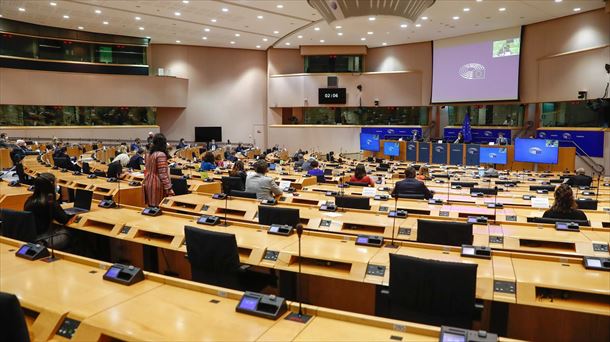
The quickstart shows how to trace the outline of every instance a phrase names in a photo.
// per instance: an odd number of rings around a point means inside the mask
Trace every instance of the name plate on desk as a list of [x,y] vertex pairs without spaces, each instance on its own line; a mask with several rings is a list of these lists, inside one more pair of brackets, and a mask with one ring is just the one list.
[[439,216],[442,217],[448,217],[450,216],[450,212],[448,211],[439,211]]
[[610,271],[610,258],[606,258],[596,257],[585,256],[583,259],[583,264],[585,268],[590,269],[608,271]]
[[254,292],[246,291],[236,307],[236,311],[243,313],[274,320],[278,319],[287,309],[286,302],[284,298],[273,295],[266,295]]
[[487,259],[491,259],[492,253],[491,249],[488,247],[482,246],[462,245],[461,252],[461,256],[467,257],[471,257]]
[[370,246],[373,247],[380,247],[383,245],[384,239],[382,236],[359,235],[358,235],[355,242],[356,245]]
[[517,216],[515,215],[506,215],[506,221],[516,222],[517,220]]
[[137,267],[131,265],[129,266],[121,264],[114,264],[107,270],[102,279],[125,285],[131,285],[139,282],[144,280],[144,275],[141,269]]
[[268,234],[281,235],[286,236],[290,236],[294,231],[292,227],[288,225],[286,225],[272,224],[269,228],[267,232]]
[[549,199],[545,197],[537,198],[539,197],[535,197],[531,198],[531,206],[534,208],[548,209],[549,207]]
[[439,336],[439,341],[442,342],[495,342],[498,340],[498,336],[492,333],[488,333],[485,331],[475,331],[459,328],[449,327],[445,326],[441,326],[441,332]]

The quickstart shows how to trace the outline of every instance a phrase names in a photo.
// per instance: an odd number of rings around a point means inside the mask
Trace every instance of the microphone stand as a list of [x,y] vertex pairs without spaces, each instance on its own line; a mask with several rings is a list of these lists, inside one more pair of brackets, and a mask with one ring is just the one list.
[[599,194],[600,186],[601,172],[598,173],[598,178],[597,185],[595,201],[596,201],[597,203]]
[[293,321],[300,323],[307,323],[311,317],[311,315],[307,315],[303,313],[302,306],[302,302],[300,296],[301,275],[302,271],[302,261],[301,242],[303,230],[303,224],[297,224],[296,229],[298,240],[298,268],[296,289],[297,295],[296,293],[297,300],[299,304],[299,308],[298,313],[290,313],[285,319]]
[[497,201],[498,187],[496,186],[493,188],[495,189],[494,204],[494,224],[496,224],[497,218],[496,211],[497,213]]
[[394,243],[395,229],[396,218],[398,214],[397,208],[398,198],[399,197],[397,193],[395,195],[395,208],[394,212],[395,214],[393,218],[393,222],[392,231],[391,240],[390,244],[385,246],[387,248],[398,248],[398,246]]
[[[49,242],[48,246],[50,249],[50,256],[49,256],[43,260],[50,263],[59,260],[59,258],[55,256],[54,251],[54,237],[61,235],[64,235],[69,236],[64,232],[60,231],[52,234],[46,237],[37,240],[37,243],[42,241],[43,245],[47,246],[46,240],[44,239],[49,239],[50,244]],[[65,228],[65,225],[61,226]]]
[[117,201],[115,209],[116,208],[120,208],[120,193],[121,195],[120,186],[121,181],[120,177],[120,173],[117,178]]
[[447,188],[448,192],[447,193],[447,204],[449,204],[450,198],[451,181],[450,180],[449,169],[447,169],[447,180],[448,184]]

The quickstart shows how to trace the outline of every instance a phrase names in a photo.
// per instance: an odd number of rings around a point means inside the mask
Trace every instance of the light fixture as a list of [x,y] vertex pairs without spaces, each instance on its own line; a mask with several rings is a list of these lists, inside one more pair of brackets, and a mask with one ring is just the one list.
[[277,31],[273,31],[274,34],[279,34],[279,31],[275,30]]
[[428,17],[427,16],[424,16],[420,18],[425,21],[426,20],[428,20]]
[[137,16],[134,18],[136,21],[140,21],[141,19],[141,17]]
[[64,20],[65,19],[69,19],[71,17],[68,15],[63,15]]
[[240,37],[240,34],[239,33],[235,33],[235,37]]
[[582,9],[578,7],[576,8],[574,8],[573,11],[576,12],[580,11]]
[[319,27],[315,27],[314,30],[316,31],[320,31],[320,28]]
[[278,4],[276,7],[276,8],[281,9],[284,7],[282,4]]
[[211,19],[211,22],[216,23],[217,21],[217,19]]
[[383,42],[382,45],[385,46],[388,44],[385,42]]
[[406,28],[409,26],[406,24],[401,24],[400,27],[402,28]]
[[20,7],[20,8],[17,9],[21,12],[25,12],[26,11],[25,8]]
[[85,28],[82,26],[78,26],[79,31],[80,30],[83,30]]
[[561,0],[554,0],[555,3],[559,3],[563,1]]
[[263,19],[263,16],[262,15],[258,15],[257,18],[258,19]]
[[298,35],[297,37],[298,39],[302,39],[304,37],[302,35]]
[[151,39],[151,36],[147,36],[144,38]]
[[469,12],[470,10],[470,8],[464,8],[463,11],[465,12]]
[[174,41],[177,43],[181,43],[181,41],[179,40]]
[[201,38],[204,40],[207,40],[207,37],[205,36]]
[[57,3],[55,2],[50,2],[50,4],[49,2],[50,6],[57,6]]
[[371,35],[375,32],[370,31],[367,32],[368,35]]
[[322,39],[323,40],[318,41],[321,43],[324,43],[326,41]]
[[507,9],[503,7],[499,8],[500,13],[501,12],[503,12]]
[[191,1],[188,0],[183,0],[182,3],[187,4]]
[[340,29],[343,27],[339,25],[338,25],[334,27],[336,28],[334,29]]
[[222,8],[222,12],[227,12],[230,10],[227,8]]
[[286,46],[290,46],[292,44],[290,42],[286,42],[285,44]]
[[459,20],[460,17],[458,16],[453,16],[452,19],[455,20]]
[[96,14],[101,14],[102,13],[101,10],[97,9],[94,11]]
[[370,21],[374,21],[377,19],[374,17],[369,17],[368,20]]
[[235,44],[235,41],[230,41],[230,44],[233,45]]
[[482,2],[484,0],[476,0],[476,2]]
[[268,40],[268,38],[263,38],[262,40],[265,42],[269,41]]
[[419,24],[414,25],[417,27],[421,27],[421,24],[417,23]]
[[143,31],[144,29],[144,27],[139,27],[139,30]]
[[338,32],[337,35],[339,36],[343,36],[343,33],[342,32]]
[[103,21],[104,26],[105,25],[108,25],[110,23],[107,21]]
[[359,40],[364,41],[367,39],[365,37],[360,37],[362,38]]
[[260,45],[256,45],[256,48],[261,48],[261,46]]
[[175,12],[174,15],[177,16],[181,16],[181,13],[179,12]]
[[210,32],[210,28],[204,28],[205,33],[206,32]]

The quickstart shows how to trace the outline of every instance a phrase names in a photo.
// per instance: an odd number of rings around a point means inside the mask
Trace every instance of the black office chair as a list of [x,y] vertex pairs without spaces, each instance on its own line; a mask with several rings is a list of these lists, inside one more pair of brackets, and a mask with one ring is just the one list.
[[530,191],[546,190],[550,192],[556,191],[555,190],[556,186],[554,185],[531,185],[529,188]]
[[183,178],[171,178],[172,188],[176,196],[177,195],[182,195],[190,193],[188,189],[188,187],[187,180]]
[[0,209],[0,222],[2,222],[0,226],[0,234],[6,237],[26,242],[35,242],[37,239],[36,225],[34,215],[28,211],[17,211],[9,209]]
[[317,175],[316,178],[317,183],[326,183],[326,180],[324,175]]
[[231,190],[229,194],[234,197],[247,198],[255,199],[257,198],[256,193],[243,191],[239,190]]
[[[460,186],[464,188],[466,187],[471,188],[475,187],[478,183],[474,182],[465,182],[457,181],[455,182],[451,182],[451,186]],[[496,183],[498,183],[497,181]]]
[[268,226],[274,224],[288,225],[295,228],[300,221],[300,210],[291,208],[284,208],[268,206],[258,205],[258,218],[259,224]]
[[29,342],[30,339],[24,314],[17,297],[13,294],[2,292],[0,292],[0,320],[5,328],[3,331],[4,341],[12,341]]
[[243,191],[245,190],[245,185],[243,182],[241,177],[231,177],[225,176],[221,178],[222,188],[223,193],[227,194],[231,194],[232,190],[236,190]]
[[353,186],[368,187],[369,185],[369,183],[363,182],[345,182],[349,185]]
[[475,303],[477,263],[460,263],[421,259],[402,255],[390,254],[389,305],[389,313],[392,318],[407,321],[439,326],[446,325],[470,329],[475,312]]
[[497,195],[498,191],[496,188],[485,188],[471,187],[470,190],[470,194],[475,193],[481,193],[485,195]]
[[394,196],[397,196],[398,198],[415,199],[425,199],[425,195],[420,193],[399,193]]
[[590,226],[590,221],[588,220],[583,220],[561,219],[556,218],[540,217],[527,217],[527,222],[535,223],[548,224],[555,224],[558,222],[572,222],[576,223],[580,226]]
[[370,209],[370,197],[354,196],[335,196],[335,203],[337,207],[357,209],[366,210]]
[[85,174],[90,174],[91,172],[90,166],[88,162],[82,162],[82,172]]
[[473,223],[427,220],[417,219],[417,242],[443,245],[458,246],[465,244],[471,245],[473,241]]
[[579,209],[584,210],[597,210],[598,205],[598,201],[596,200],[591,199],[587,198],[579,198],[581,199],[576,199],[576,202]]

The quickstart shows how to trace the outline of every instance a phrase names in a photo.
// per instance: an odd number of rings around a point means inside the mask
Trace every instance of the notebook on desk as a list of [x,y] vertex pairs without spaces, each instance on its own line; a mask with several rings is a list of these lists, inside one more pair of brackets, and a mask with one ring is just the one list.
[[92,201],[93,193],[92,191],[85,190],[81,189],[77,189],[75,194],[74,207],[66,209],[65,212],[70,215],[73,215],[83,213],[90,211]]

